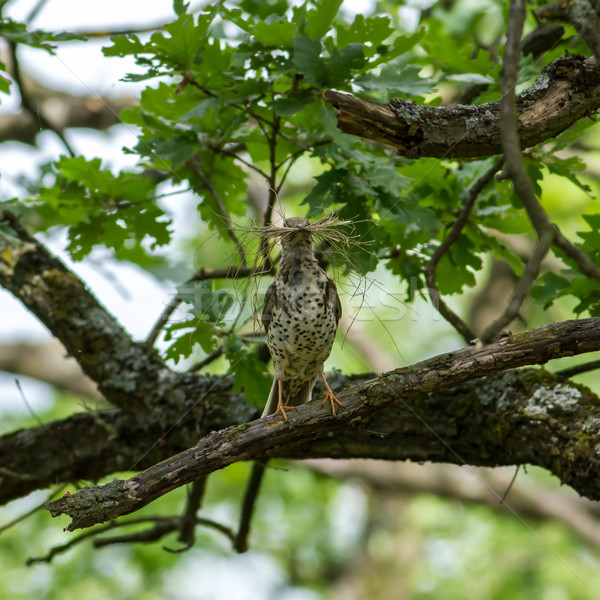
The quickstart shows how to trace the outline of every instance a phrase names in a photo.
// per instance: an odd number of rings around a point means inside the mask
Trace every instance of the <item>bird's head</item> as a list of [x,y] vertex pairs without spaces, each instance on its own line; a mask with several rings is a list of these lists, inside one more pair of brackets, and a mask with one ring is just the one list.
[[281,238],[282,244],[286,246],[304,244],[312,239],[312,231],[309,229],[310,223],[308,219],[304,217],[292,217],[284,220],[283,225],[286,230]]

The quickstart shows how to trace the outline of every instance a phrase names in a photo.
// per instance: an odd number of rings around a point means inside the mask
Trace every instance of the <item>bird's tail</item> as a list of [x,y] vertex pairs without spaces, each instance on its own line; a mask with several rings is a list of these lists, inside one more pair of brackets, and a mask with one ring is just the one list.
[[[312,390],[317,379],[316,377],[311,380],[306,382],[298,392],[291,397],[289,391],[288,382],[282,381],[282,396],[283,404],[287,406],[297,406],[306,403],[311,400]],[[263,417],[276,412],[279,396],[278,380],[274,378],[268,399],[262,414]]]

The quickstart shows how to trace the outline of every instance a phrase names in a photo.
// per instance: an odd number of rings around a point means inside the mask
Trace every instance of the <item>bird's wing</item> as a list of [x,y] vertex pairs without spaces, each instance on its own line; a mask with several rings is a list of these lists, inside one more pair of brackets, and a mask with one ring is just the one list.
[[264,329],[268,334],[268,329],[270,324],[272,320],[272,316],[273,310],[275,306],[276,300],[276,285],[274,281],[269,287],[265,295],[263,308],[260,319],[264,328]]
[[342,307],[335,283],[332,279],[328,277],[326,285],[326,291],[327,301],[331,303],[335,302],[335,314],[337,322],[341,319],[342,313]]

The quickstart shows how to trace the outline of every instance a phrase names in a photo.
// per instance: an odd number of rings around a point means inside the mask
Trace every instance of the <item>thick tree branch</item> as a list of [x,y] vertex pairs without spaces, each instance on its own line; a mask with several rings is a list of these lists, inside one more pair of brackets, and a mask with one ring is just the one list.
[[[324,99],[335,107],[340,131],[393,146],[399,154],[411,158],[426,157],[463,158],[480,157],[498,154],[502,151],[500,136],[500,101],[477,106],[461,105],[450,107],[425,106],[402,100],[394,100],[388,105],[364,100],[328,89],[324,94]],[[520,148],[530,147],[554,137],[580,119],[595,114],[600,106],[600,76],[596,70],[596,60],[570,55],[555,60],[546,67],[534,85],[520,94],[517,99]]]
[[53,340],[45,343],[33,343],[23,342],[0,345],[0,370],[18,375],[26,376],[51,385],[61,390],[79,395],[98,399],[100,395],[94,382],[84,375],[75,360],[66,358],[64,348],[57,341]]
[[250,407],[242,395],[232,393],[233,378],[207,377],[197,378],[202,385],[191,386],[182,380],[182,388],[171,392],[179,400],[178,410],[153,411],[145,419],[133,418],[130,412],[117,409],[80,413],[42,426],[23,429],[0,436],[0,505],[39,489],[64,482],[97,480],[114,472],[147,468],[168,457],[194,445],[200,437],[212,431],[245,422],[260,415],[259,407]]
[[[594,452],[599,441],[600,409],[590,399],[589,393],[573,385],[559,385],[550,390],[520,395],[503,381],[501,401],[487,410],[475,410],[476,405],[454,406],[440,424],[437,402],[437,392],[470,382],[474,379],[529,364],[539,364],[555,358],[597,350],[600,346],[600,319],[592,318],[553,324],[504,338],[481,349],[471,347],[436,357],[353,386],[338,395],[345,408],[336,418],[314,405],[300,406],[290,418],[289,426],[277,417],[269,417],[207,435],[191,448],[156,465],[125,481],[117,480],[103,486],[88,487],[46,505],[52,515],[68,514],[73,520],[68,530],[86,527],[135,511],[168,492],[237,461],[288,454],[294,446],[311,441],[304,457],[311,457],[318,446],[314,440],[335,430],[341,434],[334,447],[342,448],[343,429],[361,426],[362,421],[386,406],[402,414],[406,424],[404,458],[476,464],[535,463],[547,468],[583,495],[600,499],[600,479],[593,474],[600,472],[600,459]],[[487,405],[491,399],[487,396],[475,402]],[[418,438],[418,444],[411,446],[410,437]],[[375,452],[371,447],[365,453]]]
[[197,383],[169,370],[155,352],[143,344],[135,343],[111,315],[98,302],[81,281],[21,226],[8,211],[0,212],[0,285],[15,295],[64,345],[68,353],[76,359],[86,374],[98,384],[98,388],[108,401],[126,410],[136,412],[140,418],[151,418],[151,410],[163,410],[170,405],[174,408],[173,396],[178,386]]
[[[52,120],[56,127],[61,130],[69,128],[86,128],[104,131],[110,127],[121,122],[118,116],[122,109],[132,105],[133,101],[129,99],[110,99],[68,96],[57,92],[44,99],[37,98],[41,108]],[[0,142],[9,141],[16,141],[33,146],[36,142],[37,135],[41,132],[40,124],[35,115],[24,110],[15,114],[0,114]]]
[[549,520],[561,522],[594,548],[600,548],[600,526],[597,513],[597,504],[574,494],[571,489],[558,489],[535,482],[521,474],[505,502],[498,501],[513,479],[514,470],[471,467],[459,468],[453,465],[363,460],[341,461],[327,460],[316,460],[305,463],[319,472],[341,479],[359,480],[381,495],[403,496],[424,493],[433,494],[471,504],[484,504],[497,511],[540,520]]

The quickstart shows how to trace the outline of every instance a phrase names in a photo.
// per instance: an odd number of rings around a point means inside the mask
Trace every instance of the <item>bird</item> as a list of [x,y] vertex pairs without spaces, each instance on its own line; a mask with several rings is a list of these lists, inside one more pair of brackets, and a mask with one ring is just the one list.
[[280,238],[282,249],[279,271],[266,293],[261,317],[274,367],[274,378],[270,393],[262,416],[280,413],[287,424],[288,420],[286,412],[309,401],[317,379],[320,375],[325,385],[325,394],[322,405],[329,401],[332,413],[336,416],[336,406],[343,406],[331,389],[323,373],[323,365],[330,354],[342,312],[341,302],[334,282],[320,266],[314,254],[309,219],[302,217],[292,217],[284,220]]

